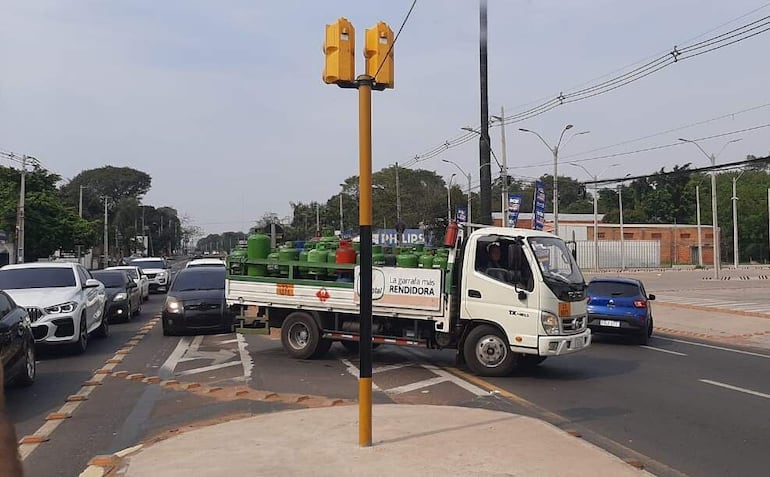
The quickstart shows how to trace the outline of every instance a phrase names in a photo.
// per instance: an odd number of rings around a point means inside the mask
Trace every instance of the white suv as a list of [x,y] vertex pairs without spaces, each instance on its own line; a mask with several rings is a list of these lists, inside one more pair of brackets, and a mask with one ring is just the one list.
[[105,289],[102,283],[92,278],[91,274],[81,265],[74,263],[35,263],[8,265],[0,268],[0,287],[20,306],[26,309],[32,322],[32,329],[36,344],[57,345],[71,345],[75,352],[81,353],[86,350],[91,332],[106,338],[109,332],[107,320],[104,320]]
[[130,265],[140,267],[149,280],[149,287],[150,291],[157,291],[161,289],[167,292],[171,279],[171,275],[169,267],[165,259],[156,257],[150,257],[146,258],[137,258],[130,261]]

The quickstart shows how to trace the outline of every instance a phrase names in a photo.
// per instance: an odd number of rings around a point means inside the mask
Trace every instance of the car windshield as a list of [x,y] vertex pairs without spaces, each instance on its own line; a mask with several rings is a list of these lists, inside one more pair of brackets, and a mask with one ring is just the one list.
[[601,281],[588,283],[588,296],[625,297],[638,297],[641,293],[638,286],[633,284],[628,283]]
[[137,261],[132,264],[139,267],[144,270],[149,269],[161,269],[166,268],[162,260],[149,260],[147,261]]
[[117,288],[124,287],[126,283],[123,273],[119,272],[92,272],[93,277],[103,283],[105,287],[110,288]]
[[186,270],[179,273],[172,284],[171,291],[213,290],[224,290],[225,282],[225,274],[224,269],[220,269],[213,267],[201,267],[190,270]]
[[75,287],[76,283],[74,271],[70,268],[52,268],[36,268],[0,270],[0,289],[52,288],[65,287]]
[[531,237],[529,240],[544,278],[551,278],[568,283],[575,284],[584,282],[583,276],[572,255],[567,248],[565,243],[561,239],[554,237]]
[[131,279],[136,279],[138,278],[138,274],[136,270],[134,269],[125,269],[124,271],[126,272]]

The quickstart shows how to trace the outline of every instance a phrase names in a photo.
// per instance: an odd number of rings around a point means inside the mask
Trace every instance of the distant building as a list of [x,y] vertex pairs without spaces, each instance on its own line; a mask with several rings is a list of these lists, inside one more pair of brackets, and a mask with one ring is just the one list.
[[[689,224],[623,224],[623,238],[626,243],[626,255],[630,256],[640,247],[642,241],[659,243],[658,261],[660,265],[698,265],[698,226]],[[568,241],[585,242],[593,243],[594,237],[593,214],[559,214],[559,236]],[[609,257],[614,250],[617,255],[620,242],[620,224],[602,224],[603,214],[598,214],[598,241],[600,245],[599,265],[603,267],[615,266],[617,260]],[[714,243],[712,226],[701,224],[701,233],[703,265],[714,265]],[[518,228],[531,228],[532,213],[520,213],[517,224]],[[553,232],[553,214],[547,212],[545,230]],[[492,214],[494,225],[502,225],[502,214],[497,212]],[[640,245],[631,245],[634,241]]]

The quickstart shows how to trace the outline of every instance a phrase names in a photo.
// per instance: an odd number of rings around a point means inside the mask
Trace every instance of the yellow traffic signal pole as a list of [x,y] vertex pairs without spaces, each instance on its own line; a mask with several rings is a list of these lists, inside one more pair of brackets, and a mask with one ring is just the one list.
[[360,310],[359,349],[359,446],[366,447],[372,446],[372,243],[372,194],[371,91],[394,87],[393,66],[393,32],[387,24],[379,21],[372,29],[366,29],[364,55],[366,62],[366,73],[353,80],[354,72],[355,29],[347,19],[341,18],[327,26],[323,50],[326,58],[323,73],[323,81],[328,84],[335,84],[343,88],[356,88],[359,92],[359,187],[360,263],[358,283]]
[[359,317],[360,323],[359,362],[359,445],[365,447],[372,446],[372,274],[372,193],[371,94],[374,78],[362,74],[357,80],[359,95],[359,184],[360,198],[359,213],[360,235],[360,304]]

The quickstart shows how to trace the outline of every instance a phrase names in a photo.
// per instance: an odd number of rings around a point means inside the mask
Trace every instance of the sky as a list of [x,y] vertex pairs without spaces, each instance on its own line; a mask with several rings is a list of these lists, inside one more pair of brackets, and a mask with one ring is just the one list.
[[[324,25],[344,16],[356,27],[358,73],[363,71],[363,31],[384,20],[397,32],[412,0],[371,1],[149,0],[0,0],[0,151],[31,155],[67,180],[83,170],[107,165],[132,167],[150,173],[153,182],[144,203],[175,208],[207,233],[246,229],[268,212],[288,218],[292,202],[324,201],[339,192],[342,181],[358,172],[357,93],[322,83]],[[608,158],[592,158],[677,142],[677,137],[700,138],[770,124],[770,65],[767,61],[770,32],[675,64],[638,81],[583,101],[564,105],[525,121],[505,125],[509,173],[525,180],[552,172],[552,154],[536,136],[517,131],[519,127],[539,132],[552,146],[566,124],[574,124],[573,132],[589,131],[561,147],[559,174],[587,181],[586,171],[567,163],[577,160],[591,173],[607,178],[649,173],[689,162],[695,167],[707,166],[707,159],[691,144]],[[556,95],[618,75],[656,56],[770,15],[770,5],[760,0],[707,1],[693,0],[629,2],[621,0],[488,0],[489,114],[515,114]],[[463,134],[460,128],[479,125],[479,1],[466,0],[419,0],[395,46],[395,89],[373,93],[373,170],[411,162],[418,155]],[[742,139],[726,148],[717,162],[730,162],[770,153],[770,127],[703,141],[704,150],[716,153],[729,139]],[[478,142],[473,140],[414,165],[448,177],[458,170],[441,159],[455,161],[478,182]],[[491,128],[492,149],[501,157],[500,127]],[[610,146],[651,135],[648,139]]]

